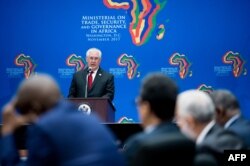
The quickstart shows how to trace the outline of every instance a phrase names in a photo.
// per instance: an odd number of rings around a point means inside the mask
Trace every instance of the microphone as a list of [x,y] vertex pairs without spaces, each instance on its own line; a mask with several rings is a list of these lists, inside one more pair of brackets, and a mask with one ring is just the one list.
[[90,73],[92,70],[90,67],[87,69],[87,73]]

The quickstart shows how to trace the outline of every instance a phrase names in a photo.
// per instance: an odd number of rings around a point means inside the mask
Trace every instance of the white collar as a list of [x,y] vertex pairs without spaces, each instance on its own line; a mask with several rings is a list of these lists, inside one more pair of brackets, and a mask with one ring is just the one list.
[[208,133],[215,124],[215,121],[213,120],[207,124],[199,135],[196,140],[196,144],[201,144]]
[[144,132],[148,134],[152,132],[154,129],[155,131],[155,129],[157,125],[151,125],[147,126],[144,130]]
[[224,128],[228,128],[232,123],[240,117],[240,114],[237,114],[235,115],[225,123]]

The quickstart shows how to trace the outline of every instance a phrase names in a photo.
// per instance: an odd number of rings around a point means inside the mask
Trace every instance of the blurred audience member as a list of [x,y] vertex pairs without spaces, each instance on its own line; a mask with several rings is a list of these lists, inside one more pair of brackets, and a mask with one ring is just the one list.
[[174,81],[164,75],[160,73],[152,73],[147,76],[144,79],[141,86],[141,90],[139,96],[136,101],[140,120],[144,131],[136,134],[131,137],[125,142],[124,151],[129,166],[143,166],[158,165],[163,162],[167,165],[166,160],[170,163],[173,162],[177,165],[181,163],[185,163],[185,165],[192,165],[193,161],[193,157],[195,152],[195,146],[194,142],[189,139],[181,133],[177,125],[173,121],[174,114],[176,102],[176,98],[178,93],[178,88]]
[[[16,95],[14,99],[8,103],[6,105],[3,109],[2,145],[1,152],[1,166],[12,166],[20,164],[34,166],[57,166],[61,165],[68,166],[119,166],[124,164],[121,154],[119,154],[115,145],[113,137],[94,115],[92,116],[88,116],[78,111],[75,105],[62,100],[59,88],[54,79],[47,75],[43,74],[39,74],[29,78],[21,83]],[[15,129],[26,123],[31,124],[28,131],[27,144],[28,155],[26,161],[22,163],[14,141],[14,135]]]
[[223,156],[224,150],[232,149],[230,150],[240,149],[244,148],[243,141],[233,133],[225,130],[219,126],[215,124],[214,118],[215,114],[215,108],[212,100],[208,94],[202,91],[196,90],[188,90],[179,94],[177,100],[176,120],[182,131],[185,134],[190,138],[196,141],[197,149],[198,154],[202,152],[207,152],[214,155],[217,160],[218,164],[219,165],[223,164]]
[[225,128],[234,132],[240,136],[244,141],[248,148],[250,149],[250,121],[246,120],[241,114],[239,102],[232,92],[228,91],[230,90],[218,89],[220,90],[216,90],[211,93],[211,96],[214,102],[216,109],[216,116],[215,118],[217,123]]

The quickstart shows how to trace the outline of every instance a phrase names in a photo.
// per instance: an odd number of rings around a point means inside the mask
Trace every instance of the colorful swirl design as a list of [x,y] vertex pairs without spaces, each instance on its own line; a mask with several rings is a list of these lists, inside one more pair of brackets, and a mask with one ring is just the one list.
[[15,65],[24,67],[24,76],[26,79],[30,77],[30,75],[34,73],[34,68],[35,70],[36,65],[32,58],[29,56],[23,55],[25,54],[22,54],[18,55],[15,59]]

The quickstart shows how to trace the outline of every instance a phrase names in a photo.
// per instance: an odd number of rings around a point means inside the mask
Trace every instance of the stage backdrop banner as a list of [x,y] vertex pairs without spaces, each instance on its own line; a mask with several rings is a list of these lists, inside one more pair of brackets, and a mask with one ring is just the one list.
[[171,0],[94,0],[88,1],[82,0],[0,0],[0,78],[1,82],[0,93],[0,104],[1,108],[15,93],[21,80],[37,73],[49,73],[57,80],[66,99],[73,73],[83,68],[86,64],[85,58],[86,50],[91,47],[96,47],[102,50],[103,55],[101,67],[115,76],[115,98],[113,102],[116,108],[116,121],[121,123],[136,122],[140,121],[134,100],[138,94],[142,78],[150,72],[162,72],[175,80],[180,88],[180,92],[189,89],[199,89],[208,93],[219,88],[225,88],[231,90],[239,99],[243,115],[250,119],[249,67],[250,49],[250,0],[244,0],[181,0],[177,1]]

